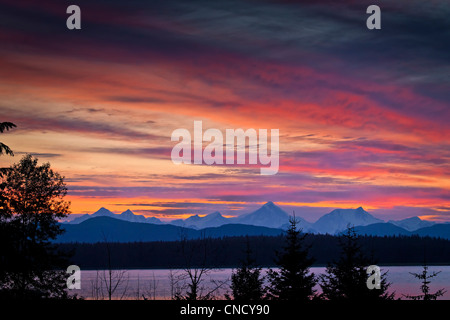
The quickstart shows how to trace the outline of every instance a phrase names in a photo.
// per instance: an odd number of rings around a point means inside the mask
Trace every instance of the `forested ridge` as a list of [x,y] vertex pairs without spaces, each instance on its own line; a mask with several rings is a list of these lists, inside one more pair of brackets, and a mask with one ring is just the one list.
[[[444,239],[414,236],[397,236],[391,237],[359,236],[359,242],[365,254],[371,258],[373,262],[382,265],[393,265],[422,264],[425,259],[428,264],[450,264],[450,241]],[[198,258],[195,249],[202,242],[207,242],[208,255],[206,263],[212,267],[236,267],[244,258],[247,238],[253,252],[256,264],[265,267],[274,266],[275,253],[282,248],[285,240],[284,236],[253,236],[251,237],[228,237],[187,240],[187,244],[193,248],[193,262],[202,257],[203,252],[198,252]],[[150,242],[108,243],[111,254],[111,265],[115,268],[184,268],[184,260],[180,253],[181,241],[156,241]],[[66,243],[57,245],[60,250],[73,252],[72,262],[85,269],[98,269],[105,268],[107,259],[106,241],[96,243]],[[314,260],[314,266],[323,266],[339,257],[338,237],[329,235],[321,235],[307,234],[304,243],[311,246],[310,254]]]

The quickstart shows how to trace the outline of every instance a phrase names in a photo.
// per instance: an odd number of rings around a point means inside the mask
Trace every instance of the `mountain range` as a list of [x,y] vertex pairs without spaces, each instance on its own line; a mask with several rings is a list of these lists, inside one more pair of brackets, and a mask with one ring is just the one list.
[[126,221],[131,222],[147,223],[158,224],[162,224],[162,221],[154,217],[150,217],[148,218],[142,215],[135,214],[129,209],[119,214],[115,214],[102,206],[99,210],[92,214],[85,214],[78,217],[66,223],[71,224],[78,224],[89,219],[97,217],[108,217]]
[[92,243],[108,241],[109,242],[135,242],[158,241],[175,241],[183,238],[190,239],[197,239],[204,236],[207,237],[218,238],[228,236],[257,236],[261,235],[272,236],[276,236],[282,234],[283,230],[279,229],[248,225],[238,224],[228,224],[217,227],[213,227],[205,228],[200,230],[167,224],[158,224],[131,222],[104,216],[100,217],[97,216],[86,220],[78,224],[61,224],[65,232],[54,241],[59,243],[78,242]]
[[410,231],[414,231],[421,228],[428,227],[429,227],[435,224],[435,223],[430,221],[422,220],[418,217],[410,217],[412,218],[408,218],[401,220],[397,221],[389,220],[388,223],[390,223],[407,230]]
[[[129,209],[117,215],[104,207],[92,214],[87,214],[77,217],[71,221],[62,224],[67,232],[57,241],[79,241],[83,242],[100,241],[99,234],[107,232],[119,241],[131,240],[136,241],[169,240],[179,239],[180,232],[187,230],[189,236],[196,237],[202,232],[212,236],[253,235],[270,235],[279,234],[288,227],[290,215],[274,203],[269,201],[257,210],[237,217],[227,218],[217,211],[205,216],[193,215],[185,219],[180,219],[164,222],[154,217],[146,217],[134,213]],[[391,220],[386,222],[371,215],[361,207],[354,209],[336,209],[322,216],[314,223],[309,222],[302,218],[297,216],[298,226],[305,232],[319,234],[338,234],[343,231],[349,226],[354,226],[357,233],[377,236],[410,235],[432,236],[450,239],[450,224],[438,224],[415,217],[395,221]]]
[[[202,217],[198,215],[193,215],[185,219],[179,219],[173,220],[167,223],[177,226],[196,229],[202,229],[210,227],[218,227],[227,224],[241,224],[259,226],[271,228],[286,228],[289,221],[289,214],[272,202],[270,200],[260,208],[253,212],[234,218],[227,218],[217,211]],[[68,222],[70,224],[77,224],[92,218],[99,217],[109,217],[130,222],[134,222],[158,224],[165,224],[162,221],[154,217],[147,218],[142,215],[135,214],[129,209],[119,214],[115,214],[106,208],[102,207],[93,214],[85,214],[74,219]],[[310,227],[312,224],[299,217],[295,217],[300,221],[300,228]]]

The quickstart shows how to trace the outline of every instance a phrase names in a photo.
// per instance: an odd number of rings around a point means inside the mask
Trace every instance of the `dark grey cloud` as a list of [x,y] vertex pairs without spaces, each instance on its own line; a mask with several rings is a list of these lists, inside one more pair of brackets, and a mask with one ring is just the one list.
[[153,206],[158,207],[177,208],[184,208],[207,207],[212,205],[208,203],[194,202],[188,202],[184,203],[180,202],[152,202],[151,204],[145,203],[143,203],[121,204],[127,206],[127,205],[134,206]]
[[62,154],[58,153],[46,153],[34,152],[30,152],[16,151],[15,154],[18,155],[24,155],[29,154],[35,157],[40,158],[57,158],[63,156]]
[[156,103],[160,104],[165,102],[166,101],[156,98],[150,97],[146,97],[126,96],[110,96],[105,98],[107,99],[105,100],[118,102],[133,103]]
[[170,155],[172,150],[172,148],[168,142],[168,145],[164,147],[159,147],[137,148],[130,148],[124,147],[120,148],[106,147],[91,147],[85,150],[86,151],[96,153],[114,154],[129,155],[149,156],[155,158],[170,159]]
[[280,164],[284,161],[290,162],[305,159],[314,163],[318,164],[319,168],[355,168],[369,164],[383,163],[410,164],[418,164],[417,168],[406,168],[408,169],[396,168],[399,170],[406,170],[412,173],[416,171],[418,173],[427,169],[427,166],[435,166],[448,167],[448,159],[449,155],[446,147],[430,145],[405,145],[392,141],[371,139],[364,137],[350,139],[337,141],[319,140],[313,139],[314,142],[326,144],[330,149],[309,151],[297,150],[280,152]]
[[53,113],[49,115],[38,112],[32,112],[22,113],[20,106],[14,109],[1,106],[2,109],[8,112],[8,119],[21,128],[21,132],[32,130],[64,132],[69,132],[92,135],[102,135],[112,139],[134,139],[152,141],[161,140],[161,136],[147,132],[140,131],[135,129],[132,123],[115,122],[107,119],[100,121],[88,120],[80,116],[69,113]]

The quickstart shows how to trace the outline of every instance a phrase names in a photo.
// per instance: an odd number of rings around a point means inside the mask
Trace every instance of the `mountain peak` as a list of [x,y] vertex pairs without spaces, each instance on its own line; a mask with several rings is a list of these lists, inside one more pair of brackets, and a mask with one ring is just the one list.
[[338,232],[342,231],[346,229],[348,225],[353,226],[363,226],[375,223],[379,223],[383,222],[383,221],[374,217],[363,209],[364,208],[360,207],[356,209],[336,209],[325,215],[320,218],[314,223],[313,228],[321,233],[325,233],[334,234]]
[[215,211],[215,212],[208,214],[206,217],[216,218],[223,217],[219,211]]
[[336,215],[344,215],[342,216],[357,214],[368,214],[368,215],[370,214],[361,207],[359,207],[355,209],[342,209],[340,208],[332,210],[329,214]]
[[415,217],[412,217],[400,220],[389,220],[389,223],[391,223],[395,225],[403,228],[409,231],[414,231],[421,228],[426,227],[432,226],[435,222],[419,219],[421,218],[417,216],[413,216]]
[[404,221],[419,222],[423,221],[420,217],[416,216],[412,217],[408,218],[402,220]]
[[134,213],[129,209],[128,209],[120,214],[123,216],[134,216]]
[[285,224],[289,222],[289,215],[282,209],[276,205],[271,201],[269,201],[255,211],[251,213],[240,216],[237,220],[238,223],[247,224],[258,226],[262,226],[278,228]]
[[262,206],[264,207],[278,207],[271,201],[269,201]]
[[103,207],[102,207],[94,213],[93,212],[92,216],[110,216],[115,214],[113,213],[109,210]]
[[202,219],[198,214],[194,215],[193,215],[187,218],[186,221],[192,222],[193,221],[198,221]]

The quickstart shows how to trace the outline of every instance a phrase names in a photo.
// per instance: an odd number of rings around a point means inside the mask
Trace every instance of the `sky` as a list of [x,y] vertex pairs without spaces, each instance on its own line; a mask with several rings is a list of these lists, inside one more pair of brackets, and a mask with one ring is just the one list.
[[[65,176],[72,214],[93,213],[102,206],[118,213],[126,210],[166,220],[219,211],[226,216],[235,216],[251,211],[272,200],[286,210],[313,222],[335,208],[363,208],[384,221],[415,216],[434,221],[450,222],[450,6],[447,1],[420,1],[416,0],[376,1],[381,9],[381,30],[368,30],[366,9],[374,1],[259,1],[253,0],[203,1],[119,1],[115,0],[37,1],[0,0],[0,121],[11,121],[18,126],[0,137],[15,153],[14,157],[1,156],[0,165],[6,166],[19,161],[24,154],[31,153]],[[174,129],[185,128],[193,132],[194,121],[202,121],[204,129],[279,129],[279,169],[276,175],[261,175],[258,165],[175,165],[171,159],[171,152],[176,143],[170,140]],[[81,9],[81,30],[68,30],[66,7],[76,3]]]

